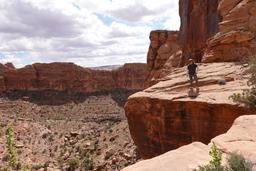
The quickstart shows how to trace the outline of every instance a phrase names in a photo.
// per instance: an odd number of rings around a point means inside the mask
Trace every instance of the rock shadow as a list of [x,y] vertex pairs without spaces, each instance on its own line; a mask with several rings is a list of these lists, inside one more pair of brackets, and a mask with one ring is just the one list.
[[199,94],[200,90],[199,87],[194,88],[192,87],[191,86],[188,92],[188,97],[192,98],[190,99],[195,99]]

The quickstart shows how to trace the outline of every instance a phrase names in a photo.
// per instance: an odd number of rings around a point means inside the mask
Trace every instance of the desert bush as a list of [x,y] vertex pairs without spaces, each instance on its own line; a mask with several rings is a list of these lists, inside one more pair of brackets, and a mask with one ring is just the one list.
[[212,158],[209,164],[203,166],[199,166],[199,168],[194,170],[195,171],[251,171],[252,169],[252,164],[246,161],[244,157],[242,155],[235,153],[234,152],[228,155],[227,160],[227,166],[225,166],[221,165],[222,155],[221,151],[218,149],[217,148],[214,142],[209,153]]
[[251,107],[256,107],[256,57],[255,57],[251,59],[249,65],[248,73],[250,76],[248,81],[247,82],[248,87],[249,85],[249,89],[243,90],[243,92],[241,93],[236,93],[230,96],[230,97],[233,101],[237,103],[241,103]]
[[230,171],[250,171],[252,166],[252,164],[248,162],[246,162],[245,158],[240,154],[235,153],[231,153],[228,157],[227,159],[228,167]]
[[85,157],[82,163],[82,166],[83,170],[87,171],[88,170],[93,170],[94,166],[93,161],[88,155],[87,157]]
[[13,138],[13,132],[14,134],[13,128],[11,124],[10,123],[7,127],[5,135],[6,135],[6,152],[5,159],[8,164],[8,166],[6,166],[4,170],[11,171],[17,169],[15,170],[27,171],[28,169],[28,167],[19,162],[14,141]]
[[74,158],[75,159],[70,159],[68,162],[68,169],[66,170],[71,171],[75,171],[79,166],[79,160]]
[[16,168],[17,164],[17,156],[16,149],[13,139],[13,128],[11,124],[10,123],[7,127],[6,132],[6,141],[7,155],[6,153],[7,158],[8,166],[11,170],[11,168]]
[[208,165],[203,166],[199,166],[199,168],[194,171],[224,171],[225,168],[221,165],[222,155],[221,151],[216,147],[215,143],[213,143],[209,152],[209,156],[210,155],[212,159],[211,160]]

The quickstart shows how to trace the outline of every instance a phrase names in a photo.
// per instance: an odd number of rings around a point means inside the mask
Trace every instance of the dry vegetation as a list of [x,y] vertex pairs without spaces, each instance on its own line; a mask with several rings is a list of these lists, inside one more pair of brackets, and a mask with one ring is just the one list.
[[6,98],[0,98],[0,105],[0,166],[6,165],[5,158],[6,153],[5,142],[5,131],[8,123],[13,123],[14,131],[14,140],[17,151],[17,154],[22,162],[28,164],[31,170],[39,170],[48,167],[63,170],[118,170],[137,161],[139,158],[129,133],[127,121],[125,120],[124,111],[110,96],[92,96],[80,103],[76,103],[70,102],[66,104],[58,105],[40,105],[20,100],[11,101]]

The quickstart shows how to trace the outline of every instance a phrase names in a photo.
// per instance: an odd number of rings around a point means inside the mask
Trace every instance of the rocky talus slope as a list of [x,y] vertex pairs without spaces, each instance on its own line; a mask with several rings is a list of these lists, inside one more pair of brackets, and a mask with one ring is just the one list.
[[247,68],[246,66],[234,63],[213,63],[209,64],[199,64],[199,69],[198,73],[199,81],[199,90],[194,89],[190,89],[185,67],[176,69],[169,75],[161,79],[159,83],[143,91],[130,96],[125,106],[125,110],[129,125],[131,135],[140,153],[143,158],[150,158],[195,141],[199,141],[205,143],[209,143],[212,138],[227,131],[230,127],[235,119],[241,115],[249,114],[254,112],[253,110],[233,103],[229,96],[234,93],[241,92],[243,88],[247,88],[245,71]]
[[[154,171],[158,170],[165,171],[175,170],[180,171],[190,171],[194,169],[197,169],[199,165],[204,165],[210,162],[210,157],[208,153],[211,146],[211,144],[206,145],[202,143],[198,142],[194,142],[194,143],[184,146],[172,151],[166,153],[157,157],[139,162],[136,164],[126,168],[121,171]],[[256,144],[256,115],[247,115],[245,116],[241,116],[237,118],[231,128],[224,134],[218,136],[212,139],[211,142],[214,142],[217,146],[223,153],[224,159],[225,163],[225,157],[232,152],[236,152],[243,155],[248,162],[252,163],[252,171],[256,170],[256,156],[255,152]]]
[[[55,171],[72,170],[70,167],[72,161],[78,163],[77,170],[91,170],[106,171],[119,170],[124,167],[136,162],[139,158],[136,148],[130,136],[127,122],[125,118],[123,108],[114,101],[110,96],[99,95],[88,97],[85,101],[78,103],[70,102],[58,105],[43,105],[20,100],[10,100],[6,98],[0,98],[0,171],[7,165],[6,156],[7,156],[5,132],[8,124],[12,123],[14,130],[14,141],[17,151],[17,155],[20,161],[24,165],[28,165],[30,171],[40,170]],[[90,163],[94,166],[90,169],[88,168]]]

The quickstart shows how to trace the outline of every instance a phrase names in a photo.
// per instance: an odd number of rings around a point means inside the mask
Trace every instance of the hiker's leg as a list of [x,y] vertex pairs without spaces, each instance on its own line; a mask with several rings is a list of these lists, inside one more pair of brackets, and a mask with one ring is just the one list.
[[194,79],[196,83],[196,87],[198,87],[198,80],[197,75],[194,75]]
[[193,79],[192,75],[189,75],[190,87],[192,87],[193,83]]

